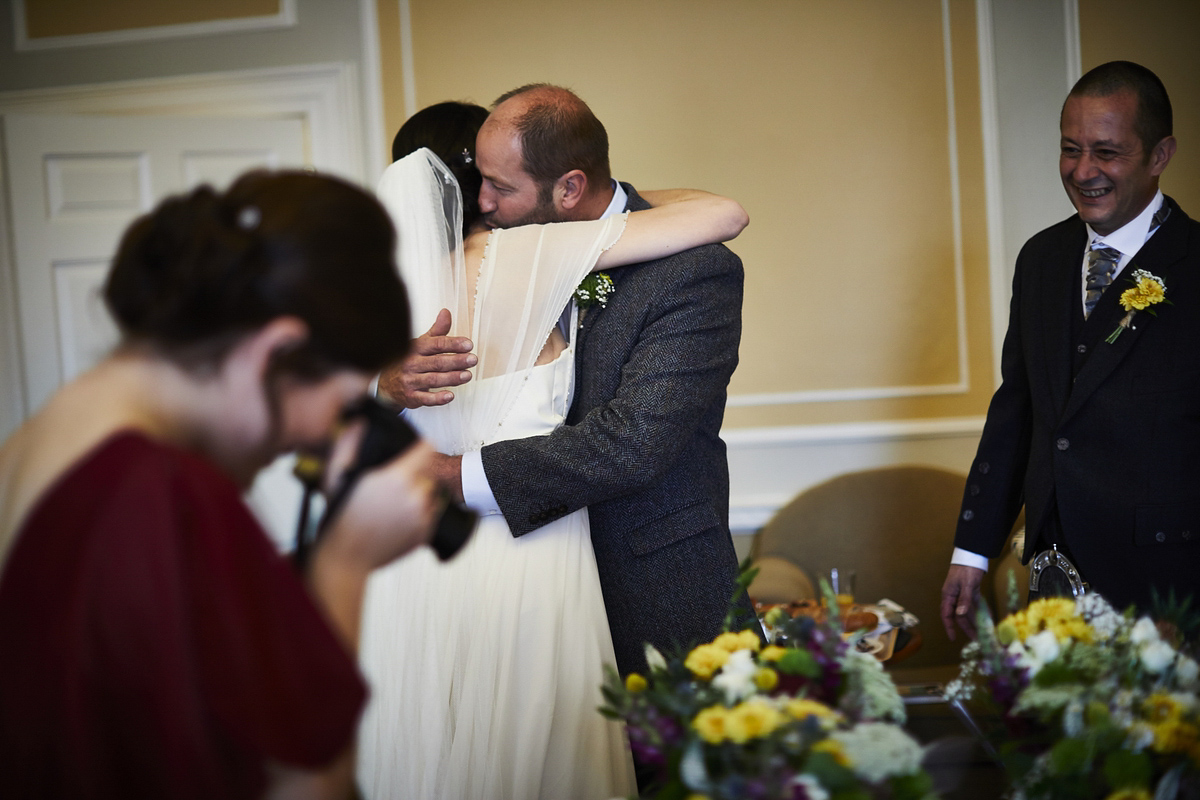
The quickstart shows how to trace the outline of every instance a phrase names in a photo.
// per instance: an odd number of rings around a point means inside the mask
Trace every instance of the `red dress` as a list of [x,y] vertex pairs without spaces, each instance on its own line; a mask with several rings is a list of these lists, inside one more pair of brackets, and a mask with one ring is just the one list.
[[133,432],[119,432],[60,478],[35,505],[14,542],[0,578],[0,797],[141,798],[254,798],[264,793],[267,762],[305,768],[325,766],[350,742],[367,692],[353,660],[314,605],[292,568],[278,555],[242,501],[236,485],[204,459]]

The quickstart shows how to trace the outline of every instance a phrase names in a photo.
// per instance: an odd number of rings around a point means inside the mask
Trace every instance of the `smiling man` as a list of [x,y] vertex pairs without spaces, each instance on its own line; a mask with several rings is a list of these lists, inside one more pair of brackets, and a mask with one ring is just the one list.
[[1002,383],[992,400],[959,515],[952,563],[942,591],[941,616],[951,639],[955,622],[967,628],[988,558],[998,556],[1023,504],[1027,520],[1023,559],[1031,565],[1031,596],[1072,595],[1088,587],[1117,605],[1149,606],[1153,594],[1194,595],[1200,585],[1200,312],[1200,226],[1157,186],[1176,149],[1170,102],[1159,77],[1140,65],[1119,61],[1100,65],[1083,76],[1071,91],[1061,111],[1060,175],[1077,214],[1033,236],[1018,256],[1001,366]]

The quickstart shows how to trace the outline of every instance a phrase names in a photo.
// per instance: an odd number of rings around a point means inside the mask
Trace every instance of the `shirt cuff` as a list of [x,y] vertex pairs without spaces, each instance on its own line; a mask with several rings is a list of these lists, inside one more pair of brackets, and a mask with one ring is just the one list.
[[481,450],[472,450],[463,454],[461,462],[461,478],[465,505],[481,515],[502,515],[486,476],[482,463]]
[[977,568],[987,572],[989,564],[989,559],[985,556],[961,548],[955,547],[951,559],[951,565],[959,565]]

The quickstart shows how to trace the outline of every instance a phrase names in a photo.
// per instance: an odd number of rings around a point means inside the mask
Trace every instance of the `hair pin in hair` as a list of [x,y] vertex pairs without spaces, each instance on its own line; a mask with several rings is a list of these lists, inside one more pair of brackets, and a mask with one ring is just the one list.
[[257,206],[249,205],[241,209],[237,216],[237,225],[242,229],[248,231],[254,230],[259,224],[261,220],[261,211]]
[[471,154],[467,148],[464,148],[461,155],[463,160],[465,164],[469,164],[473,163],[473,158]]

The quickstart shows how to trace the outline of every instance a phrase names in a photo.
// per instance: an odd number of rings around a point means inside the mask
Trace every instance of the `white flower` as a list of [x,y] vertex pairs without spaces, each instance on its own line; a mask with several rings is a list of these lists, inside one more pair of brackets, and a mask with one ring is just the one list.
[[1175,660],[1176,654],[1173,648],[1168,643],[1157,640],[1143,646],[1140,651],[1140,656],[1142,663],[1150,673],[1160,674]]
[[1089,623],[1099,640],[1106,640],[1112,638],[1125,624],[1124,616],[1115,611],[1111,605],[1100,595],[1095,593],[1080,595],[1076,600],[1076,607],[1079,614]]
[[1196,661],[1185,655],[1179,654],[1176,661],[1175,670],[1176,681],[1180,687],[1189,690],[1195,691],[1200,683],[1200,666]]
[[839,659],[847,681],[847,689],[839,706],[851,715],[865,719],[885,719],[900,723],[906,720],[905,707],[890,676],[884,671],[880,662],[872,655],[859,652],[852,647]]
[[1131,724],[1128,730],[1128,741],[1130,748],[1136,752],[1144,750],[1152,745],[1154,741],[1154,731],[1151,726],[1143,722],[1138,721]]
[[712,685],[724,692],[727,703],[731,705],[756,694],[756,687],[754,677],[758,669],[750,649],[734,651],[721,669],[718,675],[712,679]]
[[1033,659],[1043,664],[1056,659],[1060,653],[1060,648],[1057,636],[1053,631],[1046,630],[1028,637],[1026,641],[1026,645]]
[[1068,737],[1074,737],[1079,735],[1084,729],[1084,707],[1082,702],[1078,699],[1074,699],[1068,703],[1063,716],[1063,727],[1064,731]]
[[857,725],[849,731],[838,731],[830,737],[841,743],[857,776],[869,783],[876,784],[891,777],[915,774],[920,767],[923,751],[919,744],[898,727],[888,723],[866,722]]
[[794,777],[791,782],[792,785],[802,787],[806,796],[810,800],[829,800],[830,796],[828,792],[815,778],[808,774],[801,774]]
[[648,642],[644,647],[645,656],[650,672],[658,671],[667,669],[667,663],[665,658],[658,649]]
[[1160,637],[1157,627],[1149,617],[1141,617],[1133,627],[1130,634],[1131,642],[1139,645],[1158,641]]

